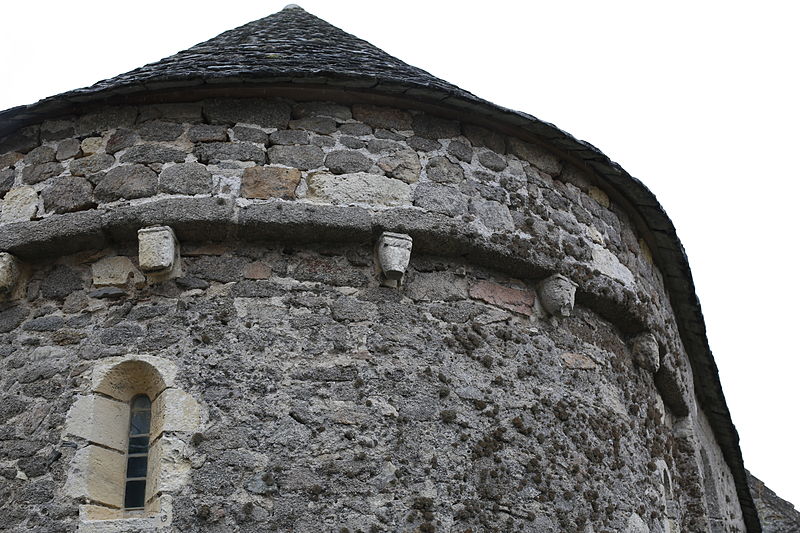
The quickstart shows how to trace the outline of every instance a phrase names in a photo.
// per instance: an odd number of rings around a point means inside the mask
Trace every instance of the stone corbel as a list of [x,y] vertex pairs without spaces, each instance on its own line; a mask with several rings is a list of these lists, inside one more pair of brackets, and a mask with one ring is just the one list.
[[412,246],[412,239],[409,235],[389,232],[385,232],[378,238],[377,248],[377,252],[382,278],[382,283],[387,286],[399,286],[402,282],[403,277],[408,265],[410,258]]
[[560,274],[556,274],[547,278],[540,283],[538,287],[539,300],[545,311],[551,315],[562,317],[566,317],[570,316],[574,307],[575,298],[575,294],[577,286],[573,281]]
[[167,226],[152,226],[138,230],[139,254],[139,268],[151,279],[158,281],[181,276],[179,244],[173,230]]
[[638,335],[631,340],[631,345],[634,361],[636,365],[652,373],[658,372],[660,365],[660,359],[658,342],[652,333],[647,332]]
[[17,258],[11,254],[4,252],[0,252],[0,298],[7,299],[13,298],[18,287],[22,276],[22,272],[21,265]]

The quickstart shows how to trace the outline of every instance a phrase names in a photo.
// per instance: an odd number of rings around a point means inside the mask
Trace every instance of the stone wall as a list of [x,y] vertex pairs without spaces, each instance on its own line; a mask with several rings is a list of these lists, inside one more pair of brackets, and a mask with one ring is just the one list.
[[[80,394],[87,393],[95,366],[110,357],[158,356],[177,366],[176,384],[202,406],[203,424],[197,431],[174,430],[178,463],[191,465],[187,480],[172,487],[167,529],[181,531],[318,530],[347,531],[669,531],[744,531],[731,475],[694,398],[692,375],[657,267],[626,213],[584,171],[535,145],[466,124],[388,108],[269,100],[209,100],[197,103],[112,108],[29,127],[0,143],[0,243],[25,263],[21,294],[0,305],[1,407],[0,508],[14,531],[74,530],[79,502],[64,488],[77,451],[88,445],[65,428],[65,416]],[[140,273],[134,240],[136,225],[173,224],[181,241],[180,277],[162,282]],[[411,263],[401,288],[382,287],[373,252],[376,231],[402,231],[415,237]],[[553,316],[543,309],[537,289],[543,278],[557,271],[579,285],[573,316]],[[68,256],[48,257],[45,249],[71,249],[58,237],[65,226],[84,236],[82,225],[99,224],[98,237],[79,242]],[[637,339],[652,333],[655,363],[644,361]]]

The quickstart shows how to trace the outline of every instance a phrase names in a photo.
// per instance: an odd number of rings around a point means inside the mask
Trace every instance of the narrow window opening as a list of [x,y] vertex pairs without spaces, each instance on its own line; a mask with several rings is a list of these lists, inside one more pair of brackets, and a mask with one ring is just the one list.
[[143,510],[145,505],[145,493],[147,477],[147,466],[150,432],[151,402],[148,396],[142,394],[134,397],[131,402],[126,474],[125,479],[125,491],[124,504],[125,510]]

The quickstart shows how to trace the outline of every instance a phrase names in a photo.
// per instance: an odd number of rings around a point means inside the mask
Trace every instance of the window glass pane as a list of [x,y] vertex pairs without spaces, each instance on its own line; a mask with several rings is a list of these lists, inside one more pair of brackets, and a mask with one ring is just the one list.
[[140,395],[133,398],[132,409],[149,409],[151,403],[148,397],[144,395]]
[[145,477],[147,474],[147,456],[142,456],[140,457],[128,457],[127,472],[126,478]]
[[132,454],[143,453],[148,453],[148,443],[149,437],[144,437],[131,437],[129,440],[129,446],[128,453]]
[[131,428],[130,435],[143,434],[148,434],[150,425],[150,411],[131,411]]
[[136,481],[130,481],[126,482],[125,501],[125,508],[127,509],[144,507],[145,491],[145,480],[138,480]]

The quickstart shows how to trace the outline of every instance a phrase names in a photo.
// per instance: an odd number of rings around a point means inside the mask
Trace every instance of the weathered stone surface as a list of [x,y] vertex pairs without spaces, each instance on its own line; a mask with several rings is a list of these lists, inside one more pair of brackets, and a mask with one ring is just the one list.
[[258,164],[263,164],[265,160],[264,150],[256,145],[248,143],[227,143],[213,142],[196,145],[194,152],[199,161],[203,163],[213,163],[230,160],[235,161],[252,161]]
[[325,166],[329,168],[332,173],[337,174],[344,174],[367,171],[371,167],[373,163],[369,158],[359,152],[351,150],[337,150],[327,154],[325,158]]
[[54,149],[48,146],[40,146],[33,149],[25,155],[23,161],[28,165],[33,165],[51,162],[56,160],[56,153]]
[[308,170],[321,167],[323,164],[324,153],[319,147],[313,146],[273,146],[268,149],[269,159],[270,163],[283,165],[296,168],[302,170]]
[[64,167],[61,163],[55,162],[47,162],[49,163],[35,164],[31,166],[26,166],[22,171],[22,179],[25,184],[35,184],[46,180],[60,174],[64,171]]
[[153,163],[184,162],[187,154],[181,150],[160,145],[154,144],[143,144],[130,147],[121,157],[120,161],[124,163],[147,164]]
[[90,155],[103,152],[105,143],[104,139],[101,137],[94,136],[92,137],[87,137],[81,141],[81,149],[85,155]]
[[114,154],[119,151],[123,150],[132,146],[136,143],[138,136],[131,130],[122,128],[115,131],[108,140],[106,147],[106,152],[110,154]]
[[365,124],[358,122],[354,122],[352,123],[346,123],[339,126],[339,130],[343,135],[360,136],[364,136],[372,134],[372,128]]
[[176,139],[183,133],[184,129],[182,125],[170,122],[166,122],[155,120],[143,124],[137,127],[137,132],[141,139],[151,141],[171,141]]
[[109,202],[120,199],[132,199],[152,196],[156,194],[158,182],[156,173],[144,165],[123,165],[112,169],[100,180],[95,189],[95,197],[102,202]]
[[430,139],[437,139],[457,137],[461,134],[460,124],[456,121],[444,119],[426,114],[420,114],[414,116],[412,127],[416,135]]
[[292,118],[299,119],[312,116],[321,116],[330,117],[342,121],[350,120],[352,117],[350,107],[333,103],[323,102],[303,102],[295,105],[292,110]]
[[159,120],[180,123],[197,123],[203,120],[201,102],[177,102],[173,103],[165,103],[142,105],[139,106],[138,122],[142,123],[153,120]]
[[[233,128],[233,133],[235,141],[241,141],[252,142],[262,144],[268,144],[270,136],[265,130],[258,128],[238,125]],[[288,131],[286,130],[278,130],[281,131]]]
[[12,166],[16,165],[16,163],[24,158],[24,154],[17,152],[7,152],[9,153],[0,154],[0,169],[5,169]]
[[410,114],[404,111],[390,108],[363,104],[355,104],[352,108],[353,119],[366,123],[375,128],[380,128],[400,130],[407,130],[411,129],[411,118]]
[[447,150],[448,154],[453,156],[460,160],[468,163],[472,161],[473,151],[471,147],[463,142],[458,140],[452,140],[448,146]]
[[29,310],[25,307],[20,305],[16,305],[5,309],[0,310],[0,333],[7,333],[17,328],[25,321],[29,314]]
[[577,370],[593,370],[597,368],[597,364],[589,357],[580,353],[568,352],[561,353],[561,358],[565,367]]
[[152,273],[163,273],[172,271],[178,259],[177,252],[177,239],[171,227],[167,226],[150,226],[150,227],[138,229],[138,258],[139,266],[143,272]]
[[90,113],[79,116],[76,123],[75,134],[82,136],[121,127],[129,127],[133,125],[136,119],[138,112],[137,108],[133,106],[106,106]]
[[366,141],[347,135],[343,135],[339,138],[339,142],[344,146],[348,148],[357,150],[366,147]]
[[42,141],[59,140],[72,136],[75,130],[75,125],[74,120],[69,119],[61,120],[55,119],[57,120],[45,120],[41,126],[41,137]]
[[458,165],[449,161],[446,157],[437,156],[431,159],[426,168],[427,177],[431,180],[440,183],[458,183],[464,180],[464,173],[462,168]]
[[47,332],[56,331],[64,326],[65,321],[64,321],[63,317],[57,316],[46,316],[35,318],[23,324],[22,329],[26,331]]
[[530,163],[535,167],[544,172],[550,175],[558,175],[561,171],[562,166],[559,160],[556,156],[533,144],[523,142],[513,138],[508,138],[508,149],[510,153]]
[[329,117],[317,116],[310,116],[288,122],[291,129],[297,129],[306,130],[326,135],[333,133],[337,128],[336,121]]
[[272,270],[269,265],[262,261],[256,261],[245,266],[243,273],[243,277],[246,279],[260,280],[270,278],[272,274]]
[[492,151],[483,151],[478,154],[478,161],[485,167],[494,171],[502,171],[508,166],[505,158]]
[[167,193],[192,195],[210,193],[213,183],[212,175],[205,166],[198,163],[181,163],[164,168],[159,176],[159,186],[160,190]]
[[487,228],[496,231],[510,231],[514,229],[514,223],[507,206],[499,202],[482,198],[473,198],[470,203],[469,209],[472,214],[476,215]]
[[529,316],[533,314],[533,305],[535,301],[535,295],[532,291],[519,289],[508,287],[489,281],[481,281],[472,285],[469,290],[470,297],[474,298],[505,309]]
[[39,145],[40,133],[40,125],[33,125],[18,130],[4,139],[0,140],[0,153],[13,152],[17,152],[26,153]]
[[62,300],[67,296],[73,292],[82,289],[84,284],[82,277],[76,270],[64,265],[57,265],[43,278],[40,289],[42,297],[47,299]]
[[464,134],[474,146],[480,146],[485,147],[499,154],[505,154],[505,139],[503,135],[485,128],[469,124],[464,124],[463,127]]
[[127,256],[114,256],[104,258],[92,264],[92,281],[93,285],[98,287],[115,286],[125,287],[131,281],[137,286],[145,283],[145,277]]
[[71,161],[69,167],[70,172],[75,176],[87,176],[95,174],[112,166],[115,162],[115,158],[110,155],[102,153],[97,153]]
[[407,183],[415,183],[419,178],[421,170],[421,166],[418,155],[413,150],[401,150],[390,155],[381,158],[377,164],[389,176],[403,181]]
[[301,174],[299,170],[293,168],[256,166],[245,169],[242,179],[240,195],[246,198],[266,199],[273,198],[280,198],[288,200],[297,198],[295,192],[301,180]]
[[538,290],[539,299],[544,309],[549,313],[556,316],[567,317],[572,315],[575,302],[575,294],[577,286],[574,282],[564,276],[559,274],[555,274],[542,281],[539,285]]
[[385,153],[391,153],[403,150],[404,147],[402,143],[395,141],[384,139],[373,139],[368,142],[367,147],[368,151],[374,154]]
[[308,178],[308,198],[317,201],[338,204],[361,203],[389,206],[410,205],[410,187],[402,181],[373,174],[359,173],[341,175],[337,176],[323,172],[318,172]]
[[238,123],[253,124],[265,127],[286,128],[290,117],[290,108],[288,104],[282,102],[257,99],[216,99],[206,100],[204,104],[204,112],[209,121],[213,124],[233,124]]
[[2,199],[5,195],[13,186],[15,182],[16,174],[14,170],[9,168],[4,170],[0,171],[0,199]]
[[36,192],[32,187],[23,186],[10,189],[4,196],[2,204],[2,211],[0,214],[0,223],[6,223],[31,220],[36,214],[38,207],[38,196]]
[[65,139],[58,144],[56,152],[56,160],[61,161],[75,157],[79,157],[82,153],[81,148],[81,142],[74,138],[72,139]]
[[[227,127],[218,125],[198,124],[190,127],[187,133],[187,138],[192,142],[224,142],[228,140],[228,136]],[[239,139],[242,140],[250,140],[248,139]]]
[[12,296],[20,280],[20,262],[15,256],[6,252],[0,252],[0,297],[5,297]]
[[421,183],[415,188],[413,203],[417,206],[432,212],[444,214],[453,217],[466,214],[468,207],[467,199],[461,194],[457,188],[450,186],[428,183]]
[[467,286],[464,279],[457,277],[453,272],[416,272],[412,274],[410,272],[404,286],[404,294],[409,298],[416,301],[452,301],[463,300],[467,295]]
[[44,207],[46,212],[64,213],[83,210],[91,208],[95,206],[92,194],[92,185],[88,180],[78,177],[69,176],[60,178],[49,185],[42,190],[41,195]]
[[658,342],[652,333],[644,333],[636,336],[632,340],[632,350],[635,362],[639,366],[653,373],[658,371],[660,364],[660,358]]
[[428,139],[418,136],[412,136],[406,140],[410,147],[417,151],[428,152],[434,151],[440,149],[442,146],[440,142],[436,140]]
[[305,145],[309,144],[309,135],[307,131],[301,130],[280,130],[269,135],[269,143],[273,145]]

